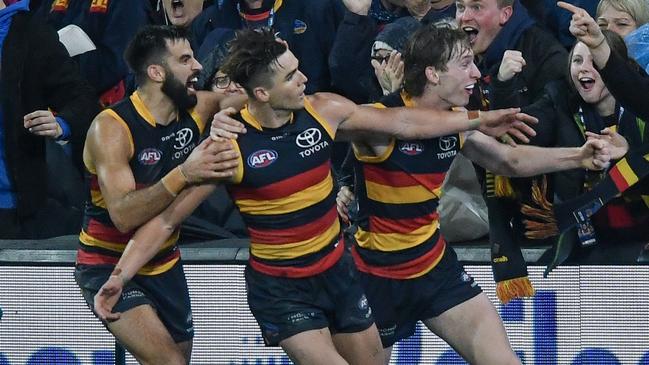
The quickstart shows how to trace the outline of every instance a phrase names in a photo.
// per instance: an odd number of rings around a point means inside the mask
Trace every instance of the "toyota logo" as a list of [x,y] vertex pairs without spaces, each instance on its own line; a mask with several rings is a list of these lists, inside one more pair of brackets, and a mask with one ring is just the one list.
[[322,136],[320,130],[316,128],[310,128],[299,134],[296,138],[296,145],[302,148],[307,148],[315,145],[320,141]]
[[180,150],[187,146],[191,141],[193,137],[193,131],[189,128],[184,128],[175,133],[176,134],[174,148]]
[[453,136],[449,136],[445,137],[440,137],[439,142],[439,146],[442,151],[448,151],[455,147],[456,146],[457,138]]

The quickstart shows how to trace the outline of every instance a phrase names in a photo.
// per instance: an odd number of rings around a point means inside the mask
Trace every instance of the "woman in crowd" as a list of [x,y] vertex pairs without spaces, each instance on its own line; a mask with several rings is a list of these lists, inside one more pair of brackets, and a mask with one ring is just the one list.
[[645,0],[601,0],[597,6],[596,15],[596,19],[600,28],[612,31],[624,37],[643,25],[649,22],[649,6]]
[[[533,104],[523,107],[524,111],[539,118],[539,123],[535,128],[538,135],[530,142],[542,146],[579,146],[590,136],[603,130],[621,149],[615,158],[621,158],[628,147],[632,149],[645,143],[648,132],[646,122],[620,104],[609,91],[593,63],[593,57],[588,47],[583,42],[577,42],[570,51],[568,78],[548,85],[543,96]],[[642,182],[633,188],[609,202],[585,223],[565,236],[557,246],[554,259],[550,267],[558,265],[572,254],[581,261],[600,262],[614,260],[627,261],[636,259],[641,243],[649,241],[649,209],[646,203],[649,191]],[[561,201],[571,199],[589,190],[606,176],[606,172],[595,172],[579,170],[570,170],[552,174],[549,193],[546,187],[537,187],[540,194],[557,197]],[[553,219],[547,215],[549,205],[528,206],[526,210],[530,217],[527,223],[530,231],[542,231],[557,233]],[[627,49],[621,37],[611,31],[603,30],[607,42],[613,52],[637,69],[637,64],[627,56]],[[505,88],[495,88],[491,96],[493,105],[512,104],[512,91]],[[516,74],[507,70],[520,70],[516,64],[506,59],[500,66],[501,73],[512,77]]]

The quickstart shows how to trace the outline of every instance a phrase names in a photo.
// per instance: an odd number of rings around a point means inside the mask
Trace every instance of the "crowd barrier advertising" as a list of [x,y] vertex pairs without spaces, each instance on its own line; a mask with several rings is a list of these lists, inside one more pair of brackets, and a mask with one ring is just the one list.
[[[535,298],[514,301],[506,306],[497,305],[506,327],[513,347],[526,365],[557,364],[649,364],[649,266],[573,266],[556,269],[548,279],[541,278],[543,267],[530,267],[530,276],[537,290]],[[63,364],[97,365],[114,363],[113,339],[88,310],[74,281],[71,267],[13,267],[0,267],[0,307],[4,311],[0,323],[0,365]],[[192,364],[224,364],[277,365],[290,363],[280,350],[263,346],[256,323],[247,308],[242,265],[186,265],[185,269],[190,287],[196,333]],[[457,355],[442,341],[420,325],[412,338],[395,345],[391,364],[464,364]],[[495,299],[495,288],[489,266],[466,266],[467,272],[474,277],[491,299]],[[135,365],[134,359],[127,354],[127,363]]]

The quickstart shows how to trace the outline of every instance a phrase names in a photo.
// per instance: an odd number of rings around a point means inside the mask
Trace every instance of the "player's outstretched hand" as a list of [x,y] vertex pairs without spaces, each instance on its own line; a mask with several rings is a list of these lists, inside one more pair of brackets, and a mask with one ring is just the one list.
[[481,123],[479,129],[482,132],[496,138],[502,137],[503,142],[515,147],[516,143],[512,137],[523,143],[529,143],[529,137],[533,137],[537,134],[530,125],[538,123],[538,119],[525,113],[521,113],[519,108],[510,108],[508,109],[503,109],[487,111],[480,111],[479,117]]

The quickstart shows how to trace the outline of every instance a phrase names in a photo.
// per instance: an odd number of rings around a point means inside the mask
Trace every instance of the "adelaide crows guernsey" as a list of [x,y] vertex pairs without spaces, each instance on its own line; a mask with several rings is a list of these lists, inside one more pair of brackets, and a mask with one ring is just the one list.
[[[454,158],[459,151],[463,142],[460,133],[441,137],[423,140],[404,141],[392,139],[385,153],[380,156],[365,156],[355,147],[356,163],[357,196],[359,201],[359,227],[355,235],[356,243],[352,250],[352,254],[360,271],[387,278],[398,279],[414,278],[425,274],[435,267],[443,255],[446,244],[439,230],[439,218],[437,210],[441,193],[441,186]],[[388,95],[383,101],[382,107],[413,106],[410,100],[404,93]]]
[[307,99],[304,108],[293,113],[290,122],[279,128],[271,129],[263,128],[246,107],[236,117],[247,126],[248,132],[237,139],[241,159],[238,172],[228,189],[246,224],[250,237],[250,265],[253,269],[268,275],[299,278],[315,275],[328,269],[342,256],[344,243],[340,239],[340,225],[336,209],[335,194],[330,161],[334,132],[325,120],[316,113]]
[[[197,114],[192,110],[180,112],[177,120],[165,126],[157,123],[136,92],[129,97],[102,112],[108,114],[125,128],[128,132],[133,153],[129,162],[136,184],[136,189],[142,189],[156,183],[170,171],[182,163],[198,144],[204,125]],[[98,179],[93,161],[84,160],[90,192],[86,202],[76,263],[89,265],[104,264],[116,264],[134,232],[121,233],[112,222],[100,189]],[[178,237],[178,229],[159,251],[138,273],[145,275],[152,275],[167,271],[180,259],[180,253],[176,244]]]

